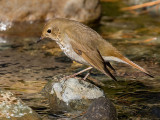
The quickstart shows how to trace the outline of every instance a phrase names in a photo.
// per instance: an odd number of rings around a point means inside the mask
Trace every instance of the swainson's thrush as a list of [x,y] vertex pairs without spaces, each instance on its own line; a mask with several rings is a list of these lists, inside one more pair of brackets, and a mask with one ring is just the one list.
[[151,77],[152,77],[146,70],[131,61],[127,58],[122,55],[119,51],[108,42],[101,37],[97,32],[85,25],[76,21],[62,18],[56,18],[52,20],[48,21],[44,27],[41,38],[42,39],[46,37],[50,38],[55,41],[66,55],[73,60],[83,64],[92,66],[88,68],[78,73],[78,74],[91,69],[93,67],[100,71],[106,75],[108,75],[115,80],[117,79],[111,74],[111,73],[108,68],[114,69],[109,62],[110,61],[116,61],[125,63],[133,67],[138,69]]

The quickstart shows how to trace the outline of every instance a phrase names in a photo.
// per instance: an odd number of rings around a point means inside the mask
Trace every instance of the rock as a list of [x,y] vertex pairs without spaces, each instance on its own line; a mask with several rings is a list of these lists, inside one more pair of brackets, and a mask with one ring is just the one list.
[[151,116],[156,117],[155,119],[160,119],[160,106],[152,106],[150,109],[151,114],[150,112]]
[[73,19],[78,21],[86,23],[96,20],[100,16],[101,12],[100,3],[99,5],[99,0],[11,0],[13,1],[0,0],[0,21],[1,21],[22,22],[27,21],[31,22],[41,20],[46,20],[51,19],[55,17],[61,17]]
[[19,99],[14,96],[11,92],[2,90],[0,88],[0,120],[41,120],[37,113],[34,112],[31,108],[26,105]]
[[57,75],[59,76],[55,76],[53,80],[51,81],[44,87],[43,92],[49,100],[49,102],[51,109],[52,113],[68,112],[81,111],[86,111],[87,109],[94,100],[100,97],[101,97],[105,96],[103,91],[99,88],[92,84],[85,81],[78,77],[65,79],[63,75]]
[[117,120],[117,116],[116,109],[112,103],[108,98],[102,97],[94,101],[88,109],[86,113],[82,118],[83,120],[87,119],[85,120]]

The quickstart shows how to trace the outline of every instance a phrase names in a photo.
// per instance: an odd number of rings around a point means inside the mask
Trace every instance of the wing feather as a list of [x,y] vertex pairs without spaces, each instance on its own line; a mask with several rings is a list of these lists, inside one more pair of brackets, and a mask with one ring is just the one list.
[[[109,75],[112,79],[116,80],[116,79],[111,73],[106,66],[105,62],[97,48],[94,44],[93,41],[94,43],[93,39],[94,40],[96,36],[94,36],[93,32],[89,30],[88,31],[86,30],[87,28],[82,29],[78,29],[78,32],[76,28],[72,29],[66,30],[67,35],[72,39],[70,39],[70,43],[72,46],[73,50],[85,60],[92,66],[103,73],[108,76]],[[79,34],[82,32],[85,34],[81,35]],[[74,32],[74,34],[71,34],[71,32]],[[82,31],[79,30],[84,30]],[[86,33],[84,33],[85,31]],[[87,37],[86,35],[87,34]]]

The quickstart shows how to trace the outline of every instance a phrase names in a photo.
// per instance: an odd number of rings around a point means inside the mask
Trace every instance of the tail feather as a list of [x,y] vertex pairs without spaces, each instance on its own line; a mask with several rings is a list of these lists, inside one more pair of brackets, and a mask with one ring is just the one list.
[[107,68],[106,66],[102,72],[107,76],[110,76],[114,81],[118,81],[117,80]]
[[115,72],[117,71],[111,66],[113,65],[109,64],[111,63],[107,61],[106,63],[105,61],[106,66],[107,66]]
[[145,69],[139,66],[133,62],[128,59],[129,58],[124,57],[120,59],[122,60],[131,66],[143,72],[147,75],[153,78],[155,78],[153,76],[148,73]]

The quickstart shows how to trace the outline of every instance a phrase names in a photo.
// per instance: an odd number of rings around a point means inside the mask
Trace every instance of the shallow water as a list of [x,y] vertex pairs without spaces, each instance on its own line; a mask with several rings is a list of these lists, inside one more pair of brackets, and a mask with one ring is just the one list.
[[[112,3],[102,3],[103,10],[102,17],[99,24],[93,25],[92,27],[101,34],[104,38],[110,42],[122,52],[126,56],[136,63],[148,70],[156,78],[150,78],[139,71],[121,63],[112,63],[116,69],[117,73],[116,75],[118,80],[117,85],[109,78],[100,73],[95,70],[92,75],[97,79],[102,81],[106,84],[103,88],[105,91],[107,96],[112,100],[116,107],[118,112],[118,118],[122,120],[134,119],[143,119],[147,120],[154,119],[160,119],[160,74],[159,76],[160,68],[160,40],[159,36],[160,30],[160,22],[157,17],[151,17],[146,15],[136,16],[129,13],[123,13],[116,10],[111,14],[106,12],[107,8],[115,7],[118,8],[122,4]],[[69,73],[74,72],[79,70],[79,68],[71,68],[72,61],[66,57],[60,50],[55,43],[49,40],[45,40],[37,44],[36,41],[40,36],[42,27],[44,23],[37,22],[32,24],[28,23],[14,23],[14,26],[10,29],[6,31],[0,32],[0,57],[1,55],[0,64],[0,87],[11,91],[23,100],[26,104],[30,106],[36,111],[41,114],[44,119],[50,119],[57,116],[49,113],[49,108],[46,99],[39,93],[44,86],[47,82],[47,81],[52,79],[54,75],[61,73]]]

